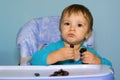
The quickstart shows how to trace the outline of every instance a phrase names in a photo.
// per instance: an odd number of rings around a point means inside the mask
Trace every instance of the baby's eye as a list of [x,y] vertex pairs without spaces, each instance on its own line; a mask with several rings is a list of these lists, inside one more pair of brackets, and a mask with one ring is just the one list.
[[67,25],[67,26],[71,24],[67,22],[63,24],[66,25]]
[[81,27],[82,25],[83,24],[78,24],[78,27]]

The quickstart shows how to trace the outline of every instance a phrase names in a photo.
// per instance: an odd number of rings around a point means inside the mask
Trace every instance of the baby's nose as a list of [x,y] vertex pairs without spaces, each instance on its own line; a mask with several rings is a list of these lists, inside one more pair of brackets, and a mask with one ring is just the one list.
[[70,30],[75,30],[75,26],[70,26]]

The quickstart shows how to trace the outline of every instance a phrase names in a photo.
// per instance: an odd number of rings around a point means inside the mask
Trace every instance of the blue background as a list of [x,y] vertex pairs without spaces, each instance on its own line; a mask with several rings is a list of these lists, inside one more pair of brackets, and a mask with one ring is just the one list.
[[83,4],[87,7],[89,8],[93,15],[94,19],[94,23],[95,41],[95,47],[100,54],[101,52],[101,55],[109,59],[112,63],[115,70],[115,74],[116,80],[120,80],[120,75],[119,77],[120,71],[120,64],[119,60],[120,54],[120,46],[119,48],[120,42],[120,25],[119,27],[120,21],[120,0],[0,0],[0,65],[16,65],[19,63],[20,55],[18,50],[16,46],[16,39],[17,33],[19,30],[21,26],[22,26],[28,21],[34,18],[37,18],[43,16],[60,16],[63,9],[64,8],[69,5],[75,3]]

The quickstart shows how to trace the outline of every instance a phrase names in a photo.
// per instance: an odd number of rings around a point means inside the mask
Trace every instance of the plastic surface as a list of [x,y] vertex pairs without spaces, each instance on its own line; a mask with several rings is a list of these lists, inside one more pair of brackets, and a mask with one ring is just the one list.
[[[43,80],[48,80],[46,79],[53,80],[79,80],[79,79],[82,80],[114,80],[114,74],[112,70],[109,66],[103,65],[55,65],[53,66],[0,66],[0,80],[4,79],[8,79],[9,80],[9,79],[13,80],[14,79],[18,80],[21,79],[28,80],[32,79]],[[54,73],[54,72],[60,70],[58,69],[62,69],[69,72],[69,75],[67,76],[58,76],[50,77],[50,75]],[[39,73],[39,76],[35,76],[35,73]]]

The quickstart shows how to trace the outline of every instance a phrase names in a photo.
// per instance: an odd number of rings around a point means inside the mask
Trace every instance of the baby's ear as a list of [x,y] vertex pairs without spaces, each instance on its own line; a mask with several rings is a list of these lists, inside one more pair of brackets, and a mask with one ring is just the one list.
[[85,39],[87,39],[91,36],[92,32],[93,31],[90,31],[86,34]]

